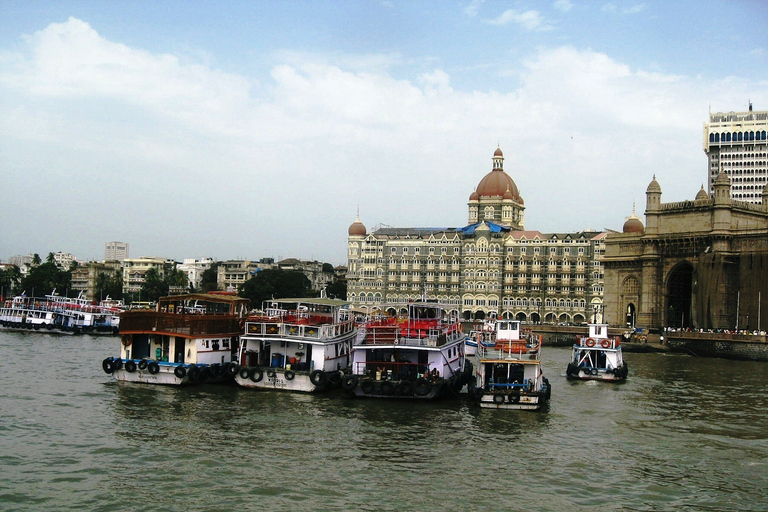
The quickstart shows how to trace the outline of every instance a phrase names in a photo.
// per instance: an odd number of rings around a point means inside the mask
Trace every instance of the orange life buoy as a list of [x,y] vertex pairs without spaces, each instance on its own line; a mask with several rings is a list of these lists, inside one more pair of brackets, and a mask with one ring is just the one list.
[[607,338],[602,340],[601,344],[603,348],[609,348],[611,344],[610,340]]
[[595,345],[595,340],[591,338],[587,338],[586,341],[586,346],[589,347],[594,347]]
[[129,334],[124,334],[122,337],[122,342],[123,346],[130,346],[132,342],[132,336]]

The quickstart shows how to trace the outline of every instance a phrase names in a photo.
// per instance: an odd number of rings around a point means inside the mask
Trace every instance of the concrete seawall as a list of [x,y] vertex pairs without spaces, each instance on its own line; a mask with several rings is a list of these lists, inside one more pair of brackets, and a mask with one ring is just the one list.
[[[622,336],[622,347],[625,352],[679,352],[701,357],[717,357],[731,359],[762,361],[768,361],[768,337],[764,334],[741,334],[674,331],[668,331],[661,334],[646,333],[638,335],[634,333],[628,339],[624,335],[628,330],[620,328],[609,328],[609,336]],[[573,346],[577,335],[586,336],[588,332],[585,326],[535,325],[525,324],[524,328],[529,328],[542,336],[544,346]]]

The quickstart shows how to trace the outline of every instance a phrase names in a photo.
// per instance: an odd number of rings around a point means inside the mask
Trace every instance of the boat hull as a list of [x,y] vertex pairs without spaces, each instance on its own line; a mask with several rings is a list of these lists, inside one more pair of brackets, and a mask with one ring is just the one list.
[[106,374],[110,374],[118,381],[135,383],[179,386],[203,383],[224,383],[231,382],[240,368],[235,363],[229,363],[222,365],[201,365],[159,362],[152,360],[141,360],[114,358],[109,357],[104,360],[102,366]]
[[313,393],[326,391],[341,386],[341,372],[323,372],[318,370],[313,372],[288,370],[284,368],[242,367],[235,379],[235,381],[239,386],[252,389],[277,390],[296,392]]
[[431,380],[424,377],[420,377],[414,380],[392,380],[387,378],[377,379],[373,377],[354,375],[346,375],[342,381],[342,388],[353,396],[363,398],[389,398],[430,400],[444,398],[453,398],[458,397],[463,387],[470,381],[472,375],[471,364],[468,361],[464,371],[447,379],[442,378]]
[[621,367],[615,369],[597,368],[588,368],[578,367],[573,363],[569,363],[566,372],[567,379],[578,380],[593,380],[611,382],[622,382],[626,380],[628,373],[628,368],[625,362]]

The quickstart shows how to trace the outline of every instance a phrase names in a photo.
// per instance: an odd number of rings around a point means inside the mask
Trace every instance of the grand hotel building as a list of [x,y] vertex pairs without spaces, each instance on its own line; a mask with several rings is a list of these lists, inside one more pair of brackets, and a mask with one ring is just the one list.
[[513,318],[534,322],[581,323],[601,319],[604,273],[602,262],[605,232],[584,231],[575,233],[545,233],[524,229],[524,202],[515,183],[503,168],[504,156],[498,148],[493,155],[492,170],[484,176],[468,199],[468,226],[457,228],[403,228],[381,227],[369,233],[359,218],[348,229],[348,298],[355,306],[369,310],[379,309],[395,314],[403,312],[408,302],[426,297],[450,305],[466,320],[493,317]]

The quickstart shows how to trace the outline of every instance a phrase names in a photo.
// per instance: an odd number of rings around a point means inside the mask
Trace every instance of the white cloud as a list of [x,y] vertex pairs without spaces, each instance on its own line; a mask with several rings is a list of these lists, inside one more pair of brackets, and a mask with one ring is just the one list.
[[626,15],[637,14],[646,10],[648,6],[644,3],[637,4],[621,9],[614,3],[607,3],[602,6],[602,12],[615,13],[619,12]]
[[484,2],[484,0],[473,0],[464,8],[464,13],[472,17],[477,16],[480,7]]
[[[768,104],[768,85],[730,78],[717,82],[636,70],[601,53],[569,47],[540,49],[512,72],[521,77],[516,88],[504,91],[455,89],[449,73],[439,67],[410,78],[395,78],[387,67],[399,57],[390,55],[321,56],[281,53],[263,84],[169,55],[159,55],[107,41],[86,23],[72,19],[46,28],[29,39],[29,54],[2,55],[0,64],[0,156],[3,160],[5,187],[18,192],[3,198],[7,210],[26,208],[31,197],[52,211],[71,211],[62,227],[33,217],[25,227],[52,247],[4,246],[11,252],[62,250],[77,253],[71,233],[94,240],[95,248],[81,257],[99,257],[103,241],[124,238],[139,253],[179,258],[206,255],[222,258],[277,256],[313,257],[336,263],[344,262],[346,233],[359,205],[362,220],[368,227],[381,222],[396,226],[462,226],[466,221],[466,199],[489,168],[497,142],[506,155],[506,167],[525,197],[527,227],[548,232],[607,227],[620,228],[634,200],[643,205],[645,188],[655,172],[665,191],[664,200],[692,199],[705,175],[706,161],[701,150],[701,126],[713,98],[729,111],[747,97]],[[22,240],[22,235],[0,226],[0,240]]]
[[572,9],[573,5],[569,0],[558,0],[553,3],[553,8],[556,10],[563,12],[568,12]]
[[553,28],[551,24],[547,23],[538,11],[530,10],[524,12],[520,12],[510,9],[505,11],[495,19],[486,20],[486,23],[493,25],[503,25],[515,24],[530,31],[547,31]]

